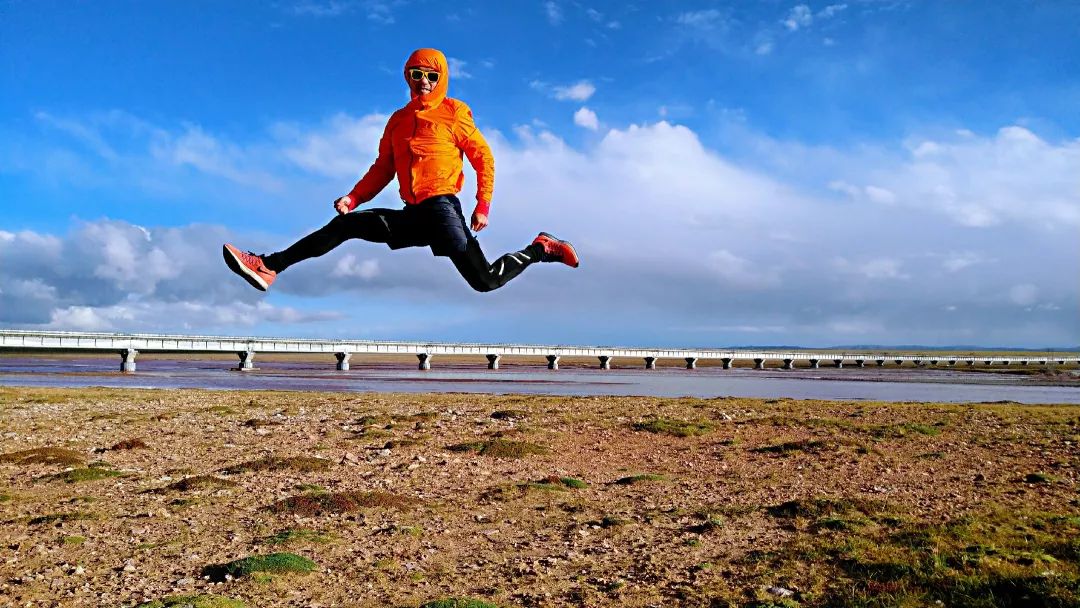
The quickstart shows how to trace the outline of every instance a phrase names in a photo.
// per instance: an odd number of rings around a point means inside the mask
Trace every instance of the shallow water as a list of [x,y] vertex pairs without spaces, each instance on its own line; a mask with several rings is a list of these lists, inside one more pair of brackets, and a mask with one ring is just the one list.
[[743,397],[899,401],[1055,403],[1080,403],[1080,386],[1040,386],[1030,378],[1000,373],[973,373],[944,369],[881,368],[728,370],[711,367],[688,370],[673,366],[654,369],[600,369],[565,366],[559,370],[504,363],[501,370],[488,370],[483,360],[474,365],[451,364],[439,365],[436,358],[431,371],[421,371],[407,363],[365,362],[346,372],[335,371],[332,359],[326,363],[263,361],[255,371],[237,372],[234,364],[223,360],[140,359],[136,374],[119,374],[119,356],[94,356],[75,358],[0,358],[0,385],[46,387],[178,388],[376,392],[473,392],[502,394],[691,396],[702,397],[735,396]]

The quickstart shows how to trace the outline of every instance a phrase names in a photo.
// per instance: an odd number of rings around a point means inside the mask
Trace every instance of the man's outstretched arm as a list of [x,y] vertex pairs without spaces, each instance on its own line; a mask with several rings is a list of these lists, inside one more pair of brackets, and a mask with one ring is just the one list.
[[475,125],[471,111],[465,104],[461,104],[456,119],[454,133],[457,146],[463,151],[477,175],[477,201],[475,210],[472,217],[472,229],[477,232],[487,226],[494,181],[494,160],[492,152],[481,133]]
[[394,177],[394,166],[390,132],[390,125],[389,121],[380,140],[377,158],[362,178],[358,181],[349,194],[336,200],[334,204],[335,210],[340,214],[345,214],[375,197]]

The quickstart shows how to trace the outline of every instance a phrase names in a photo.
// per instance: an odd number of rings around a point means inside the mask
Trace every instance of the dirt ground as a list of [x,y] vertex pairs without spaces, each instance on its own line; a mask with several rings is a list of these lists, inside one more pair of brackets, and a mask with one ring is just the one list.
[[[450,598],[475,598],[477,606],[1080,606],[1080,406],[1055,405],[832,402],[786,400],[305,393],[0,388],[0,604],[15,606],[131,606],[172,596],[218,596],[243,602],[193,605],[302,606],[451,606]],[[285,552],[315,563],[308,573],[229,571],[232,560]]]

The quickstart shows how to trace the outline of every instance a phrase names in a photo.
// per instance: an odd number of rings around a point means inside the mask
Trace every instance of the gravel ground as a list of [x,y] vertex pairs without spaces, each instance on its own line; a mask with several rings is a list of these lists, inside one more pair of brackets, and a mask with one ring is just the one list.
[[[806,569],[769,573],[746,557],[781,552],[818,533],[782,520],[769,507],[814,499],[873,501],[926,526],[997,511],[1079,516],[1080,406],[901,404],[746,399],[574,398],[522,396],[0,388],[0,481],[0,604],[15,606],[129,606],[175,594],[212,594],[241,600],[249,606],[416,606],[446,597],[473,597],[501,606],[590,606],[751,605],[772,594],[787,605],[817,605],[812,589],[828,589],[811,557]],[[274,552],[290,552],[316,562],[315,572],[240,576],[221,581],[212,566]],[[19,454],[35,447],[72,450],[69,462],[31,462],[62,458],[63,452]],[[1077,564],[1058,560],[1072,577]]]

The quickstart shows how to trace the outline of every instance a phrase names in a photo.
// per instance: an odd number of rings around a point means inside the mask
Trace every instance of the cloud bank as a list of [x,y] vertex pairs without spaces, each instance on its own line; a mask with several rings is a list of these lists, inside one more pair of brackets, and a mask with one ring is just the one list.
[[[597,141],[577,147],[543,129],[523,125],[508,133],[487,131],[499,165],[490,228],[480,236],[489,257],[521,248],[541,229],[574,241],[584,261],[577,271],[553,265],[536,266],[503,290],[483,295],[471,292],[446,260],[418,250],[391,253],[379,245],[358,242],[284,272],[268,296],[253,291],[223,268],[219,245],[227,239],[262,252],[281,247],[329,219],[329,200],[254,231],[242,218],[254,208],[240,204],[215,225],[143,226],[119,216],[78,222],[64,235],[26,230],[0,232],[0,323],[24,327],[235,333],[235,327],[301,334],[310,326],[345,337],[686,345],[879,343],[1065,345],[1080,342],[1077,284],[1080,256],[1074,244],[1080,220],[1080,141],[1050,142],[1015,124],[988,135],[960,132],[871,150],[816,150],[761,138],[746,145],[763,147],[778,171],[737,162],[706,146],[692,129],[665,121],[603,130],[582,108],[575,122],[597,132]],[[147,125],[132,138],[131,129],[64,120],[80,162],[96,163],[110,183],[129,184],[130,171],[183,166],[194,189],[201,183],[246,185],[253,175],[279,180],[260,204],[271,205],[280,192],[293,196],[316,184],[328,191],[348,187],[371,159],[386,116],[338,114],[317,125],[275,124],[254,141],[234,142],[189,124],[171,129]],[[462,200],[470,206],[472,174]],[[392,191],[380,203],[394,206]]]

